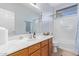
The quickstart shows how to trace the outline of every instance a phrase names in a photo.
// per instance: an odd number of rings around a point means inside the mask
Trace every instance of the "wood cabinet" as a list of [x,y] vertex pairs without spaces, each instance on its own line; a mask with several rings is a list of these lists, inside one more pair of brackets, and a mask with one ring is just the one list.
[[[29,47],[27,47],[23,49],[8,55],[9,56],[47,56],[52,55],[52,46],[53,48],[52,43],[52,38],[45,40],[39,43],[33,45]],[[17,48],[18,48],[18,47],[17,46]]]
[[49,50],[49,55],[50,57],[53,53],[53,49],[52,38],[50,38],[49,41],[49,48],[48,46]]
[[40,43],[41,45],[41,56],[48,56],[49,52],[48,54],[48,40],[45,40]]
[[42,47],[48,44],[48,40],[45,40],[41,42],[41,47]]
[[48,56],[48,45],[47,45],[43,47],[41,49],[41,56]]
[[29,55],[28,52],[28,48],[24,48],[26,49],[23,49],[11,54],[8,56],[28,56]]
[[29,47],[29,54],[31,54],[37,50],[40,49],[40,43],[38,43]]

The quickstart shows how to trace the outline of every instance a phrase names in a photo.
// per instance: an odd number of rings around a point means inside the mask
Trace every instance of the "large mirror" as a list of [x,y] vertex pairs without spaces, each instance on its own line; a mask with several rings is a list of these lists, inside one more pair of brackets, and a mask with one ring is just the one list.
[[38,17],[39,19],[40,14],[39,10],[34,8],[34,7],[30,5],[27,3],[28,4],[14,3],[0,3],[0,27],[4,27],[4,28],[8,29],[9,38],[10,37],[17,35],[29,33],[31,32],[32,33],[36,31],[36,29],[35,28],[37,27],[35,27],[36,23],[35,19],[36,21]]

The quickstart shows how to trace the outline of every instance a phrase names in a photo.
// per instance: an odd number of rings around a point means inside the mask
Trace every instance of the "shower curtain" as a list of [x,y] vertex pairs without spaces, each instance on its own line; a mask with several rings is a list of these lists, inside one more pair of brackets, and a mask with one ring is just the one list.
[[59,47],[66,50],[73,52],[75,52],[75,43],[76,39],[77,25],[77,17],[76,16],[78,15],[70,15],[72,16],[67,16],[55,19],[54,22],[54,32],[55,40],[59,43]]

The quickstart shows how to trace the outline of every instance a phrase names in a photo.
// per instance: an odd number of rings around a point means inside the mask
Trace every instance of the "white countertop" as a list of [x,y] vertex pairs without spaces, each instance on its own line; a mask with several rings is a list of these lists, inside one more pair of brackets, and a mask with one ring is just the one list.
[[30,46],[34,44],[38,43],[52,37],[54,36],[49,36],[51,35],[47,36],[41,36],[37,38],[33,39],[24,38],[22,39],[17,39],[11,40],[6,44],[0,46],[0,55],[6,56],[7,55],[15,52],[22,49]]

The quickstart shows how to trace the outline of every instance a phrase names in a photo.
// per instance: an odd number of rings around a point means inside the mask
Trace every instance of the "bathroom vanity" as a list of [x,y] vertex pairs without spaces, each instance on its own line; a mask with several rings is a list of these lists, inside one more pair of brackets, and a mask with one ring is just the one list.
[[[10,54],[7,56],[51,56],[53,52],[52,39],[52,37],[48,38],[40,42],[37,42],[37,43],[30,46],[29,46],[17,51]],[[17,46],[17,48],[18,48],[18,47]]]
[[[50,35],[46,36],[40,35],[35,38],[27,38],[28,36],[24,34],[21,35],[15,36],[14,36],[10,38],[9,39],[8,43],[6,44],[0,45],[0,56],[51,56],[53,53],[53,46],[52,39],[53,41],[53,36]],[[26,38],[26,36],[27,36],[27,37]]]
[[35,37],[37,38],[29,38],[25,37],[28,35],[23,35],[25,34],[22,35],[14,36],[10,38],[9,39],[8,43],[3,45],[0,45],[0,56],[51,56],[53,53],[53,43],[52,45],[53,36],[50,35],[46,36],[41,35],[37,36]]

